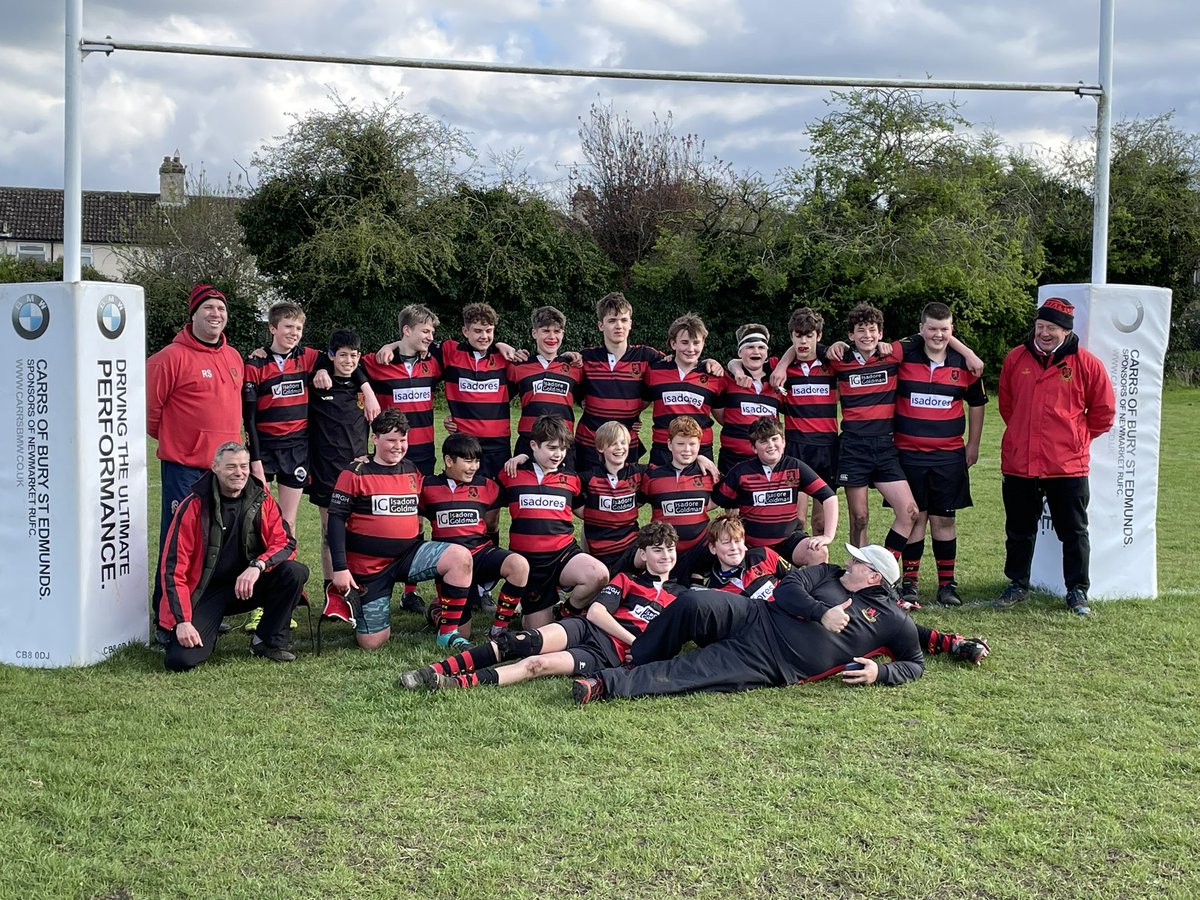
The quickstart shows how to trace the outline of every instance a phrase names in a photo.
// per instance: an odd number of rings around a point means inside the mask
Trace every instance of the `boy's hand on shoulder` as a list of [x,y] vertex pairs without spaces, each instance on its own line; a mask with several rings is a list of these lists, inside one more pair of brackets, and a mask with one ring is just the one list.
[[312,381],[313,387],[322,390],[326,390],[332,387],[332,380],[329,371],[325,369],[319,369],[312,375]]
[[267,357],[267,353],[263,347],[257,347],[248,354],[248,358],[257,359],[263,359]]
[[701,362],[709,376],[720,378],[726,373],[724,368],[715,358],[707,358]]
[[838,341],[831,345],[827,349],[827,358],[840,362],[843,358],[848,347],[847,343],[843,341]]

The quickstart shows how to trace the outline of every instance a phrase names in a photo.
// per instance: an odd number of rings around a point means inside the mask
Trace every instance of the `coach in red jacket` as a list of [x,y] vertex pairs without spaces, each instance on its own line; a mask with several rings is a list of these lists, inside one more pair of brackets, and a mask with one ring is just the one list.
[[214,650],[223,616],[261,607],[264,611],[250,645],[253,654],[281,662],[290,662],[290,619],[309,574],[306,566],[294,560],[296,543],[271,494],[249,474],[249,453],[241,443],[229,442],[218,447],[209,472],[199,478],[178,507],[168,530],[159,569],[162,595],[158,612],[159,627],[169,632],[165,662],[167,669],[181,672],[203,663]]
[[1006,575],[1011,581],[993,604],[998,609],[1010,607],[1028,597],[1030,572],[1038,525],[1045,498],[1054,528],[1063,545],[1063,569],[1067,609],[1084,616],[1089,613],[1087,591],[1089,587],[1088,480],[1091,441],[1111,428],[1115,410],[1114,392],[1108,373],[1099,359],[1081,347],[1074,331],[1074,307],[1062,298],[1049,298],[1038,310],[1031,338],[1007,354],[1000,373],[999,410],[1006,425],[1001,448],[1002,492],[1006,515]]
[[[146,368],[147,431],[156,440],[161,473],[160,554],[173,513],[194,482],[208,471],[215,450],[222,443],[241,439],[241,393],[245,366],[239,353],[227,343],[224,333],[229,318],[225,295],[210,285],[200,284],[193,289],[188,299],[189,322],[166,347],[149,357]],[[157,609],[161,596],[157,581],[151,606]]]

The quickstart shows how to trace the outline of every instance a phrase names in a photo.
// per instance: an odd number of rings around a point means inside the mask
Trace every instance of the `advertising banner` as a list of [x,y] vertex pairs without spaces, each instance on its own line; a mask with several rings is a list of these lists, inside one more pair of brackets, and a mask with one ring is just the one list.
[[[1089,597],[1100,599],[1157,597],[1156,528],[1161,411],[1165,354],[1170,328],[1171,292],[1167,289],[1133,285],[1047,285],[1039,289],[1039,303],[1055,295],[1075,304],[1075,329],[1083,346],[1099,358],[1105,366],[1114,386],[1116,413],[1113,428],[1091,444],[1089,526],[1091,548]],[[1032,585],[1064,596],[1061,545],[1052,529],[1048,509],[1042,514],[1030,581]]]
[[6,589],[0,593],[0,662],[24,666],[53,667],[99,662],[122,644],[148,639],[144,300],[141,288],[118,283],[52,283],[0,284],[0,309],[6,313],[0,339],[7,365],[9,443],[0,457],[0,550]]

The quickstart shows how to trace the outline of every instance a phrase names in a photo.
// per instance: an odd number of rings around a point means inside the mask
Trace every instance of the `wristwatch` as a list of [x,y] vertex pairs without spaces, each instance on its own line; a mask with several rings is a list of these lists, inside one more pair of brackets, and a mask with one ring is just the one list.
[[262,560],[257,558],[252,560],[251,565],[256,568],[261,572],[265,572],[266,567]]

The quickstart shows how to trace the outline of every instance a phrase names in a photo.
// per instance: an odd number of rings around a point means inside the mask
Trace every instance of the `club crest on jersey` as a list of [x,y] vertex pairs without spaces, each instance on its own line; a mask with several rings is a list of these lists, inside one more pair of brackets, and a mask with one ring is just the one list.
[[877,622],[879,613],[877,609],[873,607],[869,607],[861,612],[864,618],[871,623]]
[[411,489],[416,490],[418,486],[417,483],[417,476],[414,474],[409,474],[408,477],[409,485]]
[[960,380],[960,370],[955,369],[951,371],[950,376],[951,381],[956,382]]
[[704,481],[703,476],[693,476],[693,487],[700,488],[704,486]]
[[1064,365],[1061,369],[1060,374],[1063,381],[1070,381],[1073,376],[1073,372],[1070,366]]
[[705,373],[701,373],[699,377],[699,383],[702,385],[707,385],[709,380],[709,376]]
[[630,370],[632,375],[636,376],[640,376],[642,372],[642,368],[641,364],[636,362],[631,364]]
[[478,499],[478,488],[475,486],[469,486],[467,490],[467,494],[468,498],[474,499]]

